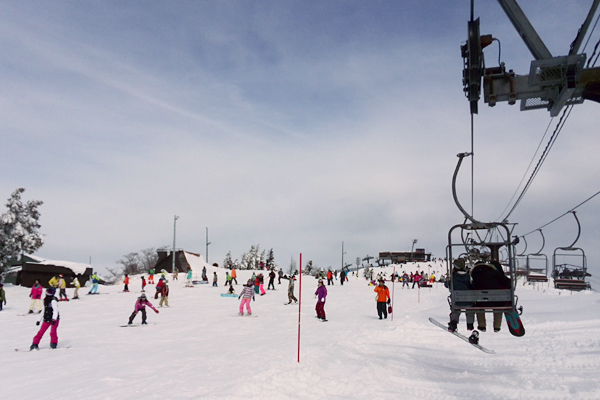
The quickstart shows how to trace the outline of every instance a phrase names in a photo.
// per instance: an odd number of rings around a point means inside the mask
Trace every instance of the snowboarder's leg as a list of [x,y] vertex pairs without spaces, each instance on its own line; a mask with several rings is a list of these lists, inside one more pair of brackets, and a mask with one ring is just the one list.
[[478,326],[478,330],[485,332],[486,330],[486,321],[485,312],[477,312],[476,314]]
[[133,321],[137,314],[137,311],[135,311],[130,315],[129,319],[128,324],[132,324]]
[[493,322],[494,332],[497,332],[501,330],[502,320],[503,313],[501,312],[494,312]]
[[247,299],[243,299],[246,301],[246,309],[248,314],[250,315],[252,314],[251,305],[250,307],[251,301],[248,297]]
[[46,322],[42,322],[41,328],[33,339],[32,343],[36,345],[38,345],[46,331],[50,326],[50,323]]
[[141,309],[142,317],[142,324],[146,324],[147,314],[146,315],[146,311],[143,307],[143,309]]
[[[55,324],[53,325],[51,325],[50,336],[50,343],[52,347],[53,343],[55,345],[58,343],[58,338],[57,331],[59,324],[60,320],[56,320]],[[56,346],[54,346],[55,349]]]

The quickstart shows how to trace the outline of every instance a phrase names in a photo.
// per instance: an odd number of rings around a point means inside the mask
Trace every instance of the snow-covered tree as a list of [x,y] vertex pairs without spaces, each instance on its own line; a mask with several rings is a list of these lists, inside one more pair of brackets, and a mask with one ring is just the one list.
[[276,269],[277,267],[277,263],[275,262],[274,255],[272,247],[267,254],[266,263],[268,269]]
[[297,265],[296,261],[292,255],[288,271],[288,275],[292,275],[298,272]]
[[226,256],[223,263],[224,268],[230,270],[234,268],[234,263],[232,259],[231,252],[229,251]]
[[8,211],[0,216],[0,272],[2,272],[11,258],[17,257],[21,254],[32,254],[43,245],[43,238],[39,230],[41,226],[38,221],[40,216],[38,208],[44,202],[37,200],[28,201],[25,205],[21,199],[21,194],[26,190],[23,188],[18,188],[11,196],[6,204]]

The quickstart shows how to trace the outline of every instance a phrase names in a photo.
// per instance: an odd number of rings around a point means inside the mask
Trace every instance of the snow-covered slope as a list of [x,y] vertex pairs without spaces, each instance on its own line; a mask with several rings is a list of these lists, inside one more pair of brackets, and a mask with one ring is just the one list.
[[[302,283],[300,362],[298,364],[298,306],[287,305],[287,280],[251,303],[255,317],[237,317],[239,300],[220,296],[226,288],[207,285],[185,288],[182,280],[171,282],[170,308],[161,308],[158,315],[149,310],[149,326],[123,329],[140,289],[139,277],[132,277],[132,293],[121,293],[122,286],[100,287],[101,296],[86,296],[83,288],[81,300],[60,303],[59,347],[72,346],[64,350],[46,350],[50,339],[46,333],[39,352],[14,352],[14,348],[27,349],[37,331],[36,316],[17,316],[27,311],[29,301],[27,288],[6,286],[8,304],[0,314],[0,374],[2,399],[62,398],[67,399],[187,399],[209,398],[230,399],[507,399],[600,399],[600,294],[590,291],[575,293],[554,290],[546,285],[518,286],[519,304],[524,306],[523,320],[528,334],[521,338],[511,336],[505,326],[500,333],[481,333],[481,344],[496,351],[496,355],[486,354],[429,323],[428,316],[446,323],[448,318],[447,291],[440,283],[425,289],[401,289],[399,284],[390,287],[394,292],[394,315],[386,320],[377,319],[374,289],[363,280],[352,276],[345,286],[329,286],[325,309],[329,322],[319,322],[314,316],[316,279],[304,277]],[[244,282],[252,272],[240,270],[238,280]],[[458,330],[466,333],[464,315]],[[219,269],[219,282],[223,285],[225,272]]]

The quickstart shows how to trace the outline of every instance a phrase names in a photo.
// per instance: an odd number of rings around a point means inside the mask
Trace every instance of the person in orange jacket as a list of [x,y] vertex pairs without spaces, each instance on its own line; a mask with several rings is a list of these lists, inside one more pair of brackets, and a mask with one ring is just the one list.
[[391,301],[389,290],[385,283],[383,279],[380,279],[378,286],[374,290],[377,294],[376,300],[377,302],[377,311],[380,319],[385,318],[387,319],[387,309],[386,304],[389,304]]
[[124,277],[124,287],[123,292],[129,292],[129,288],[128,287],[129,283],[129,279],[128,274],[125,274]]

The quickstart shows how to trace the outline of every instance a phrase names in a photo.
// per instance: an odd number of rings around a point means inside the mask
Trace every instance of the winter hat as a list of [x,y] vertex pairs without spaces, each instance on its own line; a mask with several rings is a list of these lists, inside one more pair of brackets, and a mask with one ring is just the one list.
[[51,287],[46,289],[46,294],[50,296],[53,296],[55,294],[56,290],[55,288]]
[[459,258],[455,260],[454,259],[453,265],[454,263],[455,268],[459,270],[464,270],[466,266],[465,265],[465,259],[463,258]]
[[143,300],[146,300],[147,298],[145,294],[143,293],[142,293],[139,298]]

